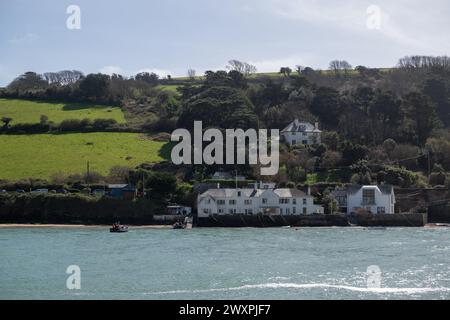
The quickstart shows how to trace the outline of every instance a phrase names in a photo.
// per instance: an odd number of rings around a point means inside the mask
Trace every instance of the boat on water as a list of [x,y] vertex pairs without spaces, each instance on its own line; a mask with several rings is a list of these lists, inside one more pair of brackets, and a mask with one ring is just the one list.
[[178,221],[173,224],[173,229],[192,229],[193,225],[193,222],[192,217],[186,217],[182,223],[182,221]]
[[114,223],[110,229],[110,233],[111,232],[119,233],[128,232],[128,226],[122,225],[119,223]]
[[186,227],[187,226],[183,223],[178,221],[173,224],[173,229],[185,229]]

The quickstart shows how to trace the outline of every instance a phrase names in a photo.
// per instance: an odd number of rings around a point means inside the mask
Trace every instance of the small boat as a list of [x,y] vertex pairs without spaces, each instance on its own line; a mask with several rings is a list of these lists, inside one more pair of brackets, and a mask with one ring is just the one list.
[[183,223],[178,221],[173,224],[173,229],[185,229],[186,227],[187,226]]
[[116,223],[110,228],[110,232],[114,232],[119,233],[128,232],[128,226],[122,225],[118,224],[120,223]]

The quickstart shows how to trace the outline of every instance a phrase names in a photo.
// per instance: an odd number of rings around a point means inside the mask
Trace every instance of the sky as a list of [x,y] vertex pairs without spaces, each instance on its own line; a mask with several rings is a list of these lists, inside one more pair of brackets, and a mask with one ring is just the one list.
[[[208,70],[223,69],[231,58],[255,64],[259,72],[278,71],[281,66],[293,67],[300,65],[323,69],[327,68],[331,60],[344,59],[354,66],[363,65],[370,67],[391,67],[396,65],[398,59],[406,55],[450,55],[450,1],[446,0],[206,0],[70,0],[0,0],[0,86],[5,86],[18,75],[27,71],[44,72],[72,69],[88,72],[117,73],[128,76],[144,71],[156,72],[160,75],[185,76],[189,68],[195,69],[199,75]],[[67,13],[69,5],[77,5],[81,14],[75,17],[72,10]],[[67,28],[67,22],[80,21],[79,28]]]

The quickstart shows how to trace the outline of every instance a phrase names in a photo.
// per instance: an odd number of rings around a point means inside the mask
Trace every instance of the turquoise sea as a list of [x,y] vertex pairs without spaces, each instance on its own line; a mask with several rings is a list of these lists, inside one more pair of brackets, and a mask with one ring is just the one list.
[[[155,229],[132,229],[127,233],[119,234],[109,233],[107,228],[0,228],[0,299],[450,299],[450,228],[389,228],[385,230],[358,228],[200,228],[189,230]],[[65,270],[72,265],[80,266],[80,289],[69,290],[66,286],[68,275]]]

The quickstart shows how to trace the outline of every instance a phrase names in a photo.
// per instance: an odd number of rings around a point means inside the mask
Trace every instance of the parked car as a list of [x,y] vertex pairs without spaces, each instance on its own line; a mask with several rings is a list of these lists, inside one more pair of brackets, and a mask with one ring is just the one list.
[[37,189],[32,191],[31,193],[35,193],[37,194],[41,193],[45,194],[49,192],[49,190],[47,189],[43,189],[44,188],[40,189]]
[[66,194],[69,192],[65,189],[61,188],[62,189],[58,189],[57,188],[56,193],[62,194]]
[[18,189],[14,192],[19,193],[25,193],[25,190],[21,189]]

